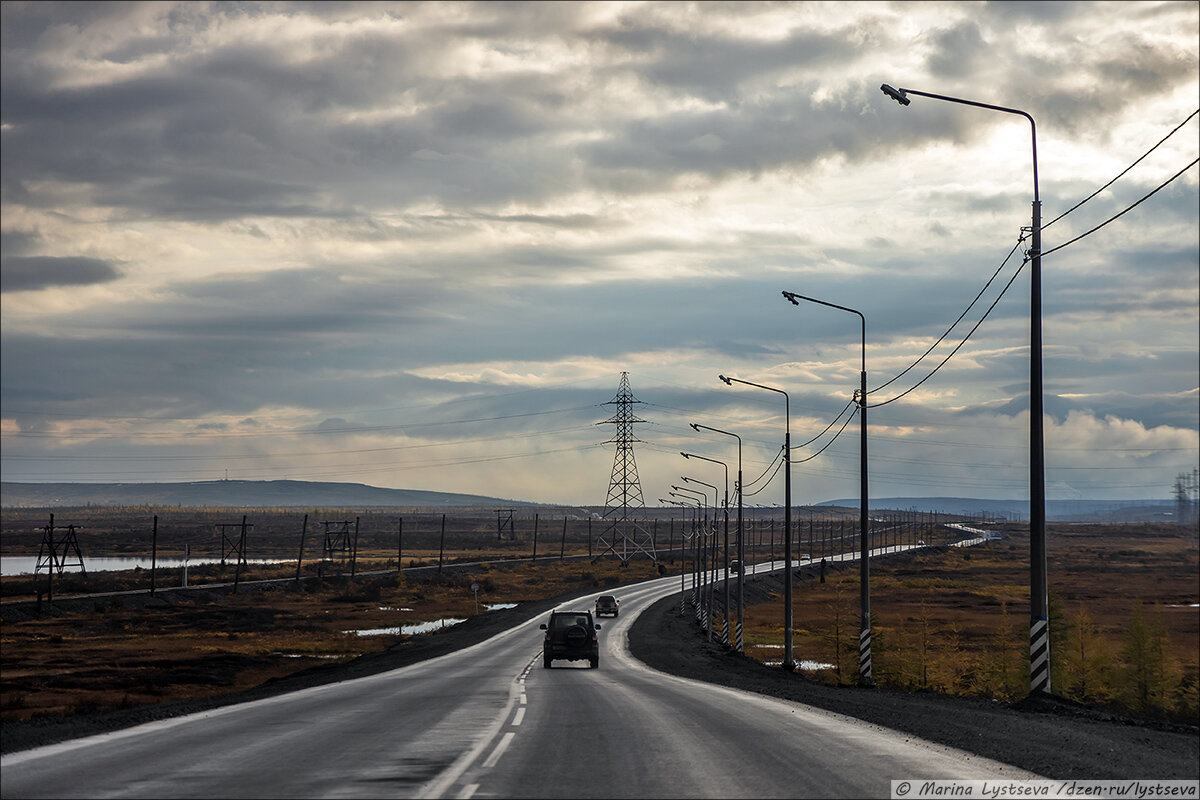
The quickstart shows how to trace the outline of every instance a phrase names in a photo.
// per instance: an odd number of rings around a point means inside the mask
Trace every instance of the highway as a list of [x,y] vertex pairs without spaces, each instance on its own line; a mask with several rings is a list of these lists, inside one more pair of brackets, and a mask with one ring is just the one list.
[[[625,635],[637,612],[680,588],[678,576],[618,589],[622,616],[601,620],[601,664],[595,671],[584,662],[556,662],[552,670],[542,668],[538,619],[456,653],[381,674],[4,756],[0,761],[0,796],[15,797],[887,797],[892,779],[934,778],[1007,779],[1036,777],[1014,768],[813,708],[664,675],[646,668],[628,654]],[[596,595],[588,595],[563,607],[589,608]]]

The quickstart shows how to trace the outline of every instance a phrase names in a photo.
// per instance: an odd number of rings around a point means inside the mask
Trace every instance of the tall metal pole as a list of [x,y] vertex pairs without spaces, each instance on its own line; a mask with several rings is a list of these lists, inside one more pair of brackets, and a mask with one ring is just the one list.
[[[746,565],[744,553],[742,466],[742,444],[741,437],[730,432],[691,422],[691,427],[698,432],[701,429],[707,430],[734,437],[737,441],[738,449],[738,463],[737,480],[735,486],[738,504],[737,517],[737,558],[739,565],[739,569],[737,573],[737,613],[735,629],[735,650],[740,653],[744,651],[743,627],[744,585],[744,574]],[[726,539],[726,549],[728,552],[728,539]],[[727,590],[726,599],[728,605],[729,599]],[[728,574],[728,558],[727,560],[727,576]]]
[[[710,642],[712,638],[712,626],[711,622],[714,603],[714,598],[716,563],[716,510],[719,499],[719,487],[693,478],[683,477],[683,481],[700,484],[713,489],[714,493],[713,516],[711,528],[706,525],[711,539],[711,554],[706,547],[706,556],[708,560],[708,567],[706,571],[707,589],[706,595],[708,612],[707,619],[707,636]],[[726,530],[727,528],[727,501],[726,503]],[[727,609],[724,616],[727,623]]]
[[870,617],[870,575],[869,562],[870,548],[867,438],[867,392],[865,360],[865,315],[854,309],[783,290],[782,295],[797,307],[800,299],[851,313],[859,316],[861,327],[861,349],[860,388],[857,394],[860,418],[860,628],[859,655],[859,685],[866,687],[874,686],[872,675],[871,642],[872,635]]
[[791,507],[791,457],[790,434],[790,400],[788,394],[783,390],[754,383],[740,379],[720,375],[719,378],[728,385],[736,382],[783,394],[785,399],[785,434],[784,445],[785,479],[784,542],[785,575],[784,580],[784,651],[781,667],[787,671],[794,671],[796,667],[793,644],[792,556]]
[[152,560],[151,575],[150,594],[154,596],[156,587],[156,565],[157,543],[158,516],[154,514],[153,521],[152,546]]
[[1031,248],[1028,254],[1031,266],[1030,339],[1030,641],[1030,688],[1032,694],[1049,694],[1051,690],[1046,547],[1042,345],[1041,236],[1041,207],[1037,155],[1036,122],[1030,114],[1022,110],[903,88],[894,88],[884,83],[880,88],[888,96],[905,106],[910,105],[909,94],[1022,116],[1029,122],[1031,133],[1033,189],[1031,224]]
[[[722,643],[727,645],[731,642],[729,617],[731,604],[729,576],[730,571],[729,546],[729,508],[728,467],[724,462],[703,456],[681,452],[682,456],[689,459],[696,458],[718,464],[723,467],[725,476],[725,489],[723,501],[724,516],[723,571],[724,569],[723,590],[724,600],[722,630]],[[715,559],[712,567],[716,568]]]
[[867,411],[867,389],[865,363],[865,318],[863,318],[863,360],[861,372],[860,405],[860,534],[862,541],[860,559],[860,643],[859,685],[869,687],[874,685],[871,666],[870,575],[869,560],[869,530],[870,526],[868,506]]

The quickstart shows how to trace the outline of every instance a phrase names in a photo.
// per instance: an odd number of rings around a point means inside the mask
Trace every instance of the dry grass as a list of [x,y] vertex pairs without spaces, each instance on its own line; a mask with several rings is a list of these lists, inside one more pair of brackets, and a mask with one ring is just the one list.
[[[1129,636],[1136,619],[1161,632],[1159,663],[1142,668],[1159,671],[1172,687],[1159,705],[1131,709],[1195,718],[1200,655],[1200,567],[1195,533],[1170,526],[1088,526],[1052,526],[1048,536],[1049,586],[1051,596],[1053,685],[1056,692],[1087,702],[1131,711],[1127,684],[1131,674]],[[1029,573],[1027,531],[1013,530],[1001,541],[978,547],[918,556],[904,562],[872,562],[873,671],[876,682],[884,686],[1013,699],[1027,695]],[[797,585],[793,613],[795,658],[835,665],[810,674],[823,681],[849,683],[857,680],[857,640],[860,614],[858,569],[854,566],[829,575],[826,583],[808,580]],[[746,609],[744,634],[748,655],[763,661],[780,661],[783,636],[780,598]],[[1091,687],[1081,684],[1081,675],[1091,672]]]
[[[381,651],[408,637],[394,634],[362,637],[346,631],[391,627],[448,617],[465,618],[476,613],[471,583],[480,584],[480,612],[484,603],[516,603],[553,597],[578,588],[606,587],[657,575],[648,560],[634,561],[624,569],[613,559],[595,563],[546,561],[534,565],[483,567],[467,572],[405,581],[394,575],[358,579],[351,584],[343,578],[306,582],[300,590],[291,585],[252,594],[227,594],[212,603],[173,599],[169,604],[132,609],[118,597],[95,603],[96,611],[3,624],[0,635],[0,722],[145,705],[175,698],[208,696],[252,687],[319,663],[345,661],[363,653]],[[117,587],[142,578],[115,572],[89,575],[90,591],[100,591],[101,575]]]

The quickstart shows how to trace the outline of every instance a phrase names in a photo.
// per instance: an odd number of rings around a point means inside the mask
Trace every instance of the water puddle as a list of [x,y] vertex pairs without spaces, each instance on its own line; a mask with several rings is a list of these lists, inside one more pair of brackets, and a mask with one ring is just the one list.
[[286,658],[300,658],[331,659],[346,659],[353,658],[356,654],[346,654],[342,655],[324,654],[292,653],[275,652],[271,655]]
[[[100,556],[83,558],[87,572],[118,571],[140,569],[150,570],[152,559],[148,556]],[[34,574],[38,558],[34,556],[6,556],[0,559],[0,574],[6,577],[19,575]],[[220,558],[209,556],[193,556],[186,560],[182,558],[159,556],[153,563],[158,570],[163,570],[182,568],[185,563],[193,567],[204,564],[217,564],[221,562]],[[295,559],[265,558],[248,558],[245,563],[262,565],[267,564],[295,563]],[[226,566],[235,566],[236,560],[232,557],[226,560]]]
[[[799,661],[796,669],[804,671],[811,671],[830,670],[835,669],[835,665],[826,663],[811,661]],[[767,666],[771,666],[778,667],[782,666],[782,660],[774,661],[768,660],[761,663]]]
[[387,627],[367,629],[347,630],[342,633],[360,636],[403,635],[418,635],[454,626],[466,620],[462,618],[443,618],[438,620]]

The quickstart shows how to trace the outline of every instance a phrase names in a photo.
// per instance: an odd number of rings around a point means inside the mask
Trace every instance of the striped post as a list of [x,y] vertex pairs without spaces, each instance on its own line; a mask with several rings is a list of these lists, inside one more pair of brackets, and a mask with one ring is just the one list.
[[735,625],[736,635],[736,652],[740,653],[744,653],[743,626],[741,620],[738,620]]
[[865,626],[860,632],[859,659],[859,684],[868,686],[873,685],[871,659],[871,629]]
[[1030,635],[1030,681],[1031,693],[1050,693],[1049,650],[1049,631],[1048,620],[1043,617],[1034,620],[1031,626]]

